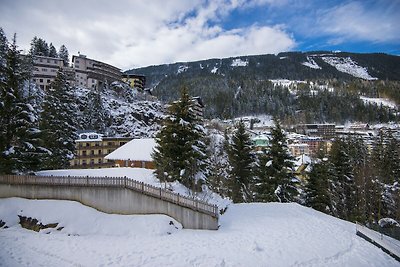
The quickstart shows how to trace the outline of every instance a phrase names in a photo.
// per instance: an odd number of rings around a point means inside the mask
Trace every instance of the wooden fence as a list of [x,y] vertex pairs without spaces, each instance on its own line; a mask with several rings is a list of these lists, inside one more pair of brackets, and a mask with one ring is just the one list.
[[218,208],[216,205],[212,205],[206,202],[175,193],[165,189],[131,179],[127,177],[106,177],[72,176],[46,176],[24,175],[0,175],[0,184],[21,185],[34,185],[57,186],[71,186],[94,187],[125,188],[150,196],[185,207],[216,217],[218,217]]

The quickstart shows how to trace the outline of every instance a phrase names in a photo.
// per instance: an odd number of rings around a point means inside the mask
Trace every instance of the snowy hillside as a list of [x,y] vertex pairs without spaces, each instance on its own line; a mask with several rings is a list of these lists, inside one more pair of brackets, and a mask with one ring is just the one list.
[[[100,94],[102,104],[101,109],[105,114],[105,133],[110,136],[153,137],[155,133],[160,127],[160,122],[164,115],[163,106],[160,102],[145,94],[129,87],[123,84],[114,84],[108,89],[104,89]],[[93,96],[93,91],[85,88],[76,88],[75,94],[77,98],[77,102],[80,110],[86,110],[91,108],[90,104]],[[88,120],[87,116],[84,111],[82,114],[78,114],[78,120],[83,121]],[[82,123],[84,128],[88,123]],[[96,117],[96,113],[91,115]]]
[[344,58],[342,57],[336,57],[324,56],[326,57],[321,57],[324,61],[332,66],[334,66],[337,70],[342,72],[347,73],[357,78],[361,78],[367,80],[377,80],[377,78],[370,76],[366,68],[358,65],[358,64],[349,57]]
[[[399,266],[398,262],[376,247],[355,234],[355,225],[295,204],[239,204],[231,205],[226,213],[220,217],[220,229],[216,231],[184,230],[178,222],[164,215],[112,215],[99,212],[75,202],[48,200],[28,200],[16,198],[0,199],[0,219],[4,221],[9,228],[0,230],[0,265],[5,266],[225,266],[378,266]],[[20,228],[17,215],[36,218],[43,223],[57,223],[60,230],[52,229],[43,229],[39,233]]]

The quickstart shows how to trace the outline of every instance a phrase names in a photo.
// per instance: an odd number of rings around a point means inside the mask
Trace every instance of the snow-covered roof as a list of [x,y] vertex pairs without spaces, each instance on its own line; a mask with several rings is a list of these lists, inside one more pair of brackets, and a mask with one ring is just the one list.
[[156,144],[155,139],[149,138],[145,139],[134,139],[117,149],[105,157],[104,159],[115,160],[148,161],[152,161],[151,155],[154,148]]

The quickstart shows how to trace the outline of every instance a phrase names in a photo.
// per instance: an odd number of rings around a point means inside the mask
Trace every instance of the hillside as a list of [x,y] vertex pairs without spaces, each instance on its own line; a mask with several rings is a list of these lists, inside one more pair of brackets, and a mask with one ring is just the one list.
[[[0,199],[0,217],[9,228],[0,230],[0,263],[5,266],[194,266],[372,266],[397,266],[398,262],[373,245],[355,235],[355,225],[298,205],[273,203],[265,204],[232,204],[220,219],[220,229],[215,231],[183,230],[178,222],[164,215],[112,215],[99,212],[75,202],[51,200],[28,200],[16,198]],[[48,229],[42,230],[38,233],[20,228],[17,215],[36,218],[43,223],[58,223],[62,230]]]
[[[176,99],[179,94],[179,88],[183,85],[188,86],[191,94],[201,96],[207,107],[205,116],[211,118],[217,117],[224,118],[230,118],[235,116],[261,113],[265,113],[283,118],[288,116],[298,120],[295,114],[304,109],[304,104],[297,99],[297,94],[284,88],[277,92],[273,90],[283,88],[270,81],[284,79],[295,81],[309,81],[302,84],[301,89],[317,90],[325,90],[327,86],[337,89],[333,94],[349,98],[339,90],[343,88],[346,95],[351,87],[356,89],[356,94],[371,97],[389,96],[392,100],[400,104],[400,57],[384,54],[363,54],[340,52],[290,52],[272,55],[245,56],[230,58],[205,60],[193,62],[184,62],[139,68],[126,71],[126,73],[142,74],[146,76],[146,84],[160,100],[166,102]],[[348,120],[361,120],[369,122],[380,122],[382,118],[367,118],[351,117],[354,110],[343,116],[335,116],[327,113],[313,116],[310,120],[319,121],[341,122]],[[359,98],[358,109],[362,108],[362,102]],[[341,99],[336,99],[332,102],[337,102]],[[318,104],[321,100],[315,99]],[[378,113],[376,109],[372,112]],[[305,111],[310,111],[307,107]]]
[[[110,136],[152,137],[159,128],[162,119],[164,115],[164,108],[163,104],[152,97],[128,86],[122,83],[114,83],[109,86],[98,91],[81,87],[73,87],[74,119],[78,130],[94,130]],[[35,93],[42,96],[36,98],[36,108],[40,110],[40,105],[45,93],[44,91]],[[36,90],[41,90],[36,87]]]

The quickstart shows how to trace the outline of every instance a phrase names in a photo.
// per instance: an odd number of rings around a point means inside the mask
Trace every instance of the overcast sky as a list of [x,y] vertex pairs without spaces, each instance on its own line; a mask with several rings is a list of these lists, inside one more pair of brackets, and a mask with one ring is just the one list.
[[57,49],[63,44],[67,45],[70,55],[80,53],[92,58],[112,64],[124,70],[136,67],[167,63],[236,56],[275,53],[286,51],[337,50],[355,52],[382,52],[400,55],[400,0],[378,0],[344,1],[322,0],[256,0],[250,1],[236,0],[84,0],[0,0],[0,25],[11,40],[12,33],[17,32],[17,42],[21,49],[28,49],[33,36],[37,36],[53,43]]

